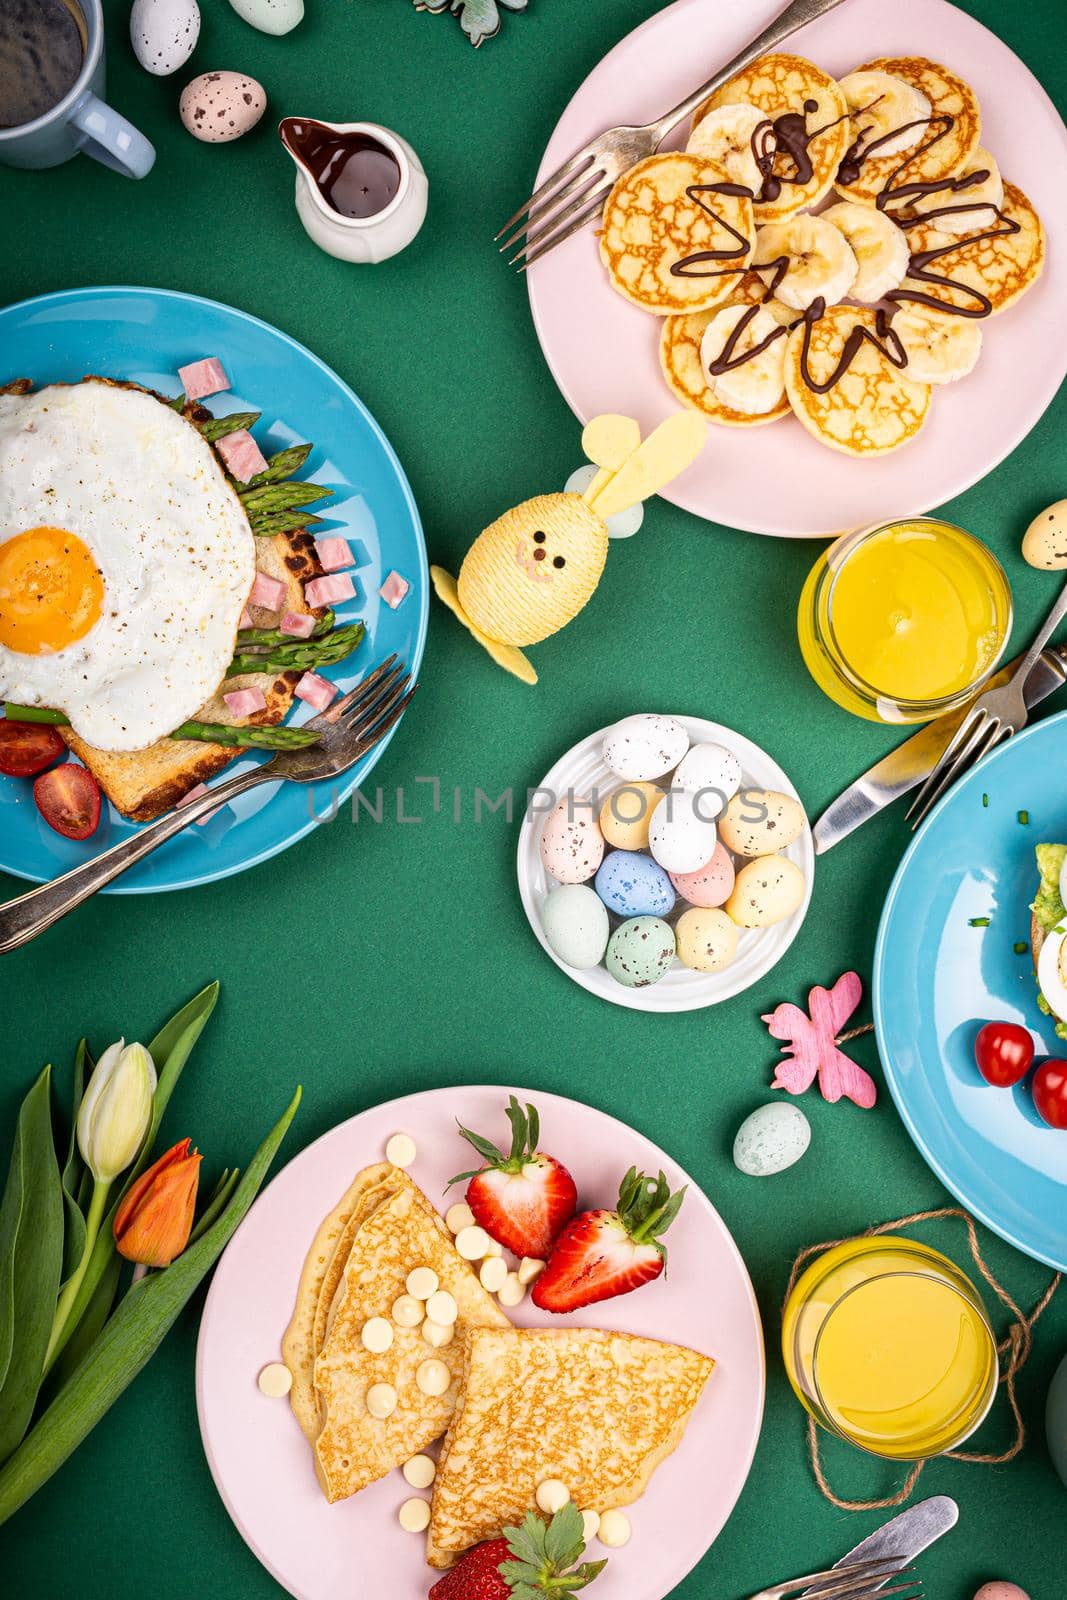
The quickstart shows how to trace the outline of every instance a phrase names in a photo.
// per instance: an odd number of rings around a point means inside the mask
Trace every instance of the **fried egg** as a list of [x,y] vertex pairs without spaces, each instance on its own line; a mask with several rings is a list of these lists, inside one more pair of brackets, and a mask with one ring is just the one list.
[[143,749],[190,718],[217,689],[233,656],[238,622],[256,575],[255,539],[243,508],[211,448],[192,423],[147,393],[89,379],[70,386],[55,385],[31,394],[0,394],[0,699],[64,711],[76,733],[103,751]]

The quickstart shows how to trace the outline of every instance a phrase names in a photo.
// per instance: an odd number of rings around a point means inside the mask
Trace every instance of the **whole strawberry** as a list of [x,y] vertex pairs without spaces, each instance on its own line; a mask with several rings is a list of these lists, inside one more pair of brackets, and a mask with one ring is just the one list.
[[686,1189],[672,1195],[666,1178],[662,1171],[655,1181],[631,1167],[622,1182],[616,1211],[601,1209],[580,1213],[566,1226],[555,1243],[547,1265],[534,1284],[532,1299],[539,1308],[556,1313],[567,1313],[596,1302],[633,1291],[659,1276],[664,1270],[667,1252],[660,1238],[678,1214]]
[[577,1189],[569,1172],[555,1158],[538,1149],[539,1117],[534,1105],[523,1109],[512,1095],[506,1113],[512,1129],[511,1149],[507,1156],[485,1138],[460,1126],[460,1132],[487,1164],[482,1168],[453,1177],[451,1184],[470,1179],[465,1196],[477,1223],[500,1244],[519,1257],[546,1259],[558,1234],[577,1207]]
[[530,1512],[520,1527],[506,1527],[502,1536],[481,1544],[466,1552],[455,1566],[429,1590],[430,1600],[542,1600],[547,1594],[562,1599],[589,1584],[605,1567],[605,1560],[576,1564],[585,1551],[582,1516],[571,1501],[546,1523]]

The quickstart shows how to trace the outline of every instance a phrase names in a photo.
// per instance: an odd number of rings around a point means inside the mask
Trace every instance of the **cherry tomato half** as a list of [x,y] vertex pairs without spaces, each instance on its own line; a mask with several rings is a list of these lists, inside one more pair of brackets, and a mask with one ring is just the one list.
[[45,821],[56,831],[68,839],[83,840],[92,835],[99,823],[101,812],[101,792],[95,779],[87,769],[71,761],[40,775],[34,782],[34,799]]
[[1034,1046],[1028,1031],[1019,1024],[992,1021],[984,1025],[978,1033],[975,1043],[975,1057],[978,1068],[984,1079],[993,1086],[1005,1088],[1015,1085],[1027,1074],[1034,1057]]
[[1051,1058],[1042,1064],[1035,1075],[1033,1082],[1033,1098],[1039,1114],[1048,1125],[1057,1129],[1067,1129],[1067,1062]]
[[34,776],[52,764],[66,749],[65,743],[55,727],[48,725],[0,719],[0,773],[11,776],[22,777]]

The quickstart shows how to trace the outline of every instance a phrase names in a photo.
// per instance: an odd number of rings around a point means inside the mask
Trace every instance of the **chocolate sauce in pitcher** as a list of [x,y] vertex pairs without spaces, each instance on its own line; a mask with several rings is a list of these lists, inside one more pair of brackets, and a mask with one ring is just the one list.
[[287,117],[280,124],[280,135],[287,149],[305,169],[329,207],[343,217],[355,220],[364,220],[378,215],[388,207],[399,191],[402,175],[400,164],[392,150],[363,130],[343,131],[311,119]]

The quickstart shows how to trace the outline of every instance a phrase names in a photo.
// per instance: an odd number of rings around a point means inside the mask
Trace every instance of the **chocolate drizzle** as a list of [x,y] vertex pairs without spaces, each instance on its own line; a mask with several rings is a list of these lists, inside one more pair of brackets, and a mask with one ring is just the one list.
[[809,360],[812,329],[826,312],[826,303],[822,297],[817,297],[803,315],[804,332],[800,360],[800,372],[805,385],[815,393],[825,394],[835,386],[849,369],[864,343],[871,343],[896,369],[901,370],[907,366],[907,356],[899,336],[892,331],[888,314],[880,308],[876,313],[874,330],[857,322],[846,337],[838,363],[827,380],[818,381],[811,375]]
[[700,270],[700,263],[712,261],[738,261],[747,256],[751,247],[747,236],[729,223],[700,197],[705,193],[736,197],[751,198],[751,191],[743,185],[727,182],[687,186],[686,194],[693,202],[732,236],[736,244],[728,248],[697,251],[670,265],[671,276],[688,278],[728,276],[746,270],[742,267],[732,267],[715,270]]

